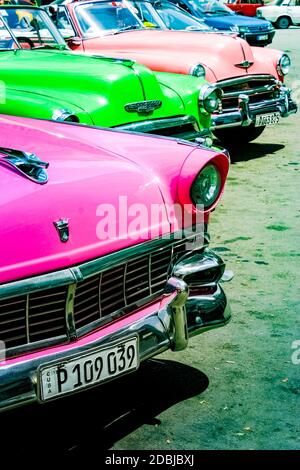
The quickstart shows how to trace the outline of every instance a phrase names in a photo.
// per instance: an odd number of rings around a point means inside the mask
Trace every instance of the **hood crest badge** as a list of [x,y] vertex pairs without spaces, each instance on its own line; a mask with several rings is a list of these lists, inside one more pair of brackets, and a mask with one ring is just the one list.
[[255,63],[253,62],[251,62],[247,60],[244,61],[244,62],[237,64],[235,64],[236,67],[248,69],[250,67]]
[[127,112],[136,112],[139,114],[151,114],[154,110],[159,109],[162,105],[162,101],[158,100],[146,100],[148,101],[144,101],[131,103],[126,104],[124,107]]
[[59,235],[60,239],[60,241],[64,243],[68,241],[69,239],[69,219],[65,218],[64,219],[60,219],[57,221],[53,222],[54,225]]

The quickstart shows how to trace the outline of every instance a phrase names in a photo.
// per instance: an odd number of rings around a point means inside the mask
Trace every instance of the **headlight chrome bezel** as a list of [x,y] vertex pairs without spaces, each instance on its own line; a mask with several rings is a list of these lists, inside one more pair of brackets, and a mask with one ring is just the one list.
[[[206,211],[213,207],[219,197],[220,193],[222,189],[222,176],[218,168],[213,162],[210,162],[202,168],[197,175],[191,185],[190,190],[190,198],[194,206],[197,208],[200,206],[200,211],[202,207],[205,212]],[[202,190],[202,194],[197,196],[196,193]],[[206,192],[207,183],[208,182],[209,186]],[[214,177],[215,182],[211,182]],[[196,188],[197,185],[201,187]]]
[[55,109],[53,112],[51,119],[55,121],[62,122],[68,122],[79,123],[79,118],[71,111],[67,109]]
[[[277,71],[280,76],[283,77],[289,73],[291,64],[291,60],[287,53],[283,53],[280,57],[277,62]],[[284,61],[288,61],[288,64],[284,65],[283,64]]]
[[206,73],[205,67],[200,63],[193,65],[190,69],[190,70],[189,74],[196,77],[205,79]]
[[[220,110],[220,106],[222,106],[222,97],[223,93],[222,89],[214,85],[204,85],[201,89],[199,95],[199,105],[201,113],[207,114],[211,114],[218,110]],[[209,105],[209,97],[213,94],[217,95],[216,96],[215,100],[217,105],[213,106]]]

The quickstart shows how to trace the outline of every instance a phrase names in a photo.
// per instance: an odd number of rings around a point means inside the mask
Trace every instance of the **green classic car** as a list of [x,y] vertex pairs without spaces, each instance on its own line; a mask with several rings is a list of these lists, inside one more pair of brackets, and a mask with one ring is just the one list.
[[218,108],[221,90],[196,77],[165,73],[156,73],[131,60],[94,56],[89,57],[74,54],[68,50],[66,45],[45,11],[39,8],[33,7],[5,5],[0,7],[0,75],[2,82],[2,99],[0,99],[0,113],[62,121],[72,121],[90,125],[110,127],[137,132],[146,132],[208,143],[210,138],[211,113]]

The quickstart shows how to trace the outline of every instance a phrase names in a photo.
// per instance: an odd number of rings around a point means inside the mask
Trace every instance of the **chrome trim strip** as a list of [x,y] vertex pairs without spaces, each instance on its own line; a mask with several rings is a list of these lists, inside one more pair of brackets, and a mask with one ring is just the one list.
[[77,339],[77,335],[74,314],[74,306],[75,294],[77,286],[77,285],[78,284],[74,283],[68,286],[66,300],[65,318],[66,322],[66,326],[68,338],[72,341],[76,340]]
[[191,124],[198,127],[195,130],[199,130],[195,116],[179,116],[174,118],[156,119],[132,123],[114,127],[114,129],[123,130],[127,130],[141,132],[152,132],[157,130],[164,129]]
[[22,280],[14,281],[0,285],[0,300],[12,297],[17,296],[28,294],[35,292],[39,290],[52,288],[62,286],[73,283],[78,280],[74,274],[73,269],[68,269],[41,275],[34,277],[27,278]]
[[27,294],[26,297],[25,317],[26,329],[26,340],[29,345],[30,341],[29,326],[29,294]]
[[268,92],[275,91],[274,86],[274,84],[268,84],[270,85],[266,85],[259,87],[246,89],[233,92],[230,92],[226,93],[226,90],[223,95],[223,99],[228,99],[237,97],[242,93],[246,95],[254,95],[263,94]]
[[[217,85],[222,88],[227,86],[231,86],[249,82],[250,81],[255,80],[259,80],[263,81],[267,80],[270,81],[274,81],[274,84],[277,83],[281,85],[283,84],[274,77],[272,75],[264,74],[257,75],[253,74],[251,75],[249,74],[244,76],[238,77],[232,79],[228,79],[222,80],[217,82]],[[222,91],[226,94],[226,89]]]

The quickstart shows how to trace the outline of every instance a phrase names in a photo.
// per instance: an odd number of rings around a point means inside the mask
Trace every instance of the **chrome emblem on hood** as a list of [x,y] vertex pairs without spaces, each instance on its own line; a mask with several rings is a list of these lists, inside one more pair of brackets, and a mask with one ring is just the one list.
[[136,112],[139,114],[149,114],[153,112],[154,110],[159,109],[162,105],[162,101],[158,100],[147,100],[149,101],[145,101],[130,103],[126,104],[124,107],[127,112]]
[[49,163],[41,160],[35,154],[9,148],[0,147],[0,162],[9,166],[28,179],[36,183],[41,184],[46,184],[48,181],[48,174],[46,170],[49,166]]
[[237,64],[235,64],[236,67],[248,69],[250,67],[255,63],[253,62],[251,62],[247,60],[244,61],[244,62]]
[[59,235],[60,239],[60,241],[64,243],[68,241],[69,239],[69,220],[67,219],[60,219],[60,220],[53,222],[54,225]]

